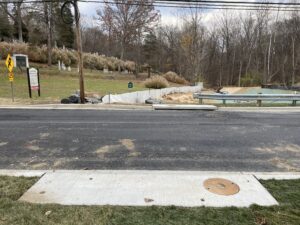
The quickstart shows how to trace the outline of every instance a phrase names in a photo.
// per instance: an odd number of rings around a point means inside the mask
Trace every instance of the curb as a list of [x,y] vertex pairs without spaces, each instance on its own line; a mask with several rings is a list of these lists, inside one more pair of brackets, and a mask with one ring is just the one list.
[[[285,180],[300,179],[300,172],[243,172],[239,171],[235,172],[229,171],[230,172],[224,171],[188,171],[191,174],[196,173],[200,173],[204,175],[220,176],[223,175],[251,175],[255,176],[259,180],[268,180],[272,179],[281,180]],[[98,173],[96,172],[103,173],[125,173],[130,174],[136,172],[137,170],[19,170],[0,169],[0,176],[13,176],[20,177],[18,176],[31,177],[42,176],[46,173],[50,172],[54,172],[61,173],[61,172],[68,173],[92,173],[90,172]],[[164,173],[175,174],[186,173],[187,171],[181,171],[151,170],[138,170],[138,171],[145,173],[151,173],[155,174]]]
[[49,104],[45,105],[0,105],[0,109],[34,109],[55,110],[71,110],[75,109],[82,110],[152,110],[152,106],[136,105],[111,105],[103,104],[91,105],[83,104],[85,105],[77,104],[70,104],[66,105],[58,104]]
[[181,105],[163,104],[153,104],[153,106],[152,106],[154,110],[200,110],[213,111],[219,109],[216,106],[212,105]]
[[285,112],[300,112],[300,107],[218,107],[219,111],[230,112],[280,112],[278,113]]

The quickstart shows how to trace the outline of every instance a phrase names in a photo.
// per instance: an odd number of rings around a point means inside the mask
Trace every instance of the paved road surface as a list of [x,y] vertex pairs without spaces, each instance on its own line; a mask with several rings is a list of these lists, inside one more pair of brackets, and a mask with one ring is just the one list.
[[132,169],[179,170],[250,171],[300,171],[300,113],[271,113],[233,112],[167,111],[105,111],[83,110],[35,110],[1,109],[0,114],[0,169]]

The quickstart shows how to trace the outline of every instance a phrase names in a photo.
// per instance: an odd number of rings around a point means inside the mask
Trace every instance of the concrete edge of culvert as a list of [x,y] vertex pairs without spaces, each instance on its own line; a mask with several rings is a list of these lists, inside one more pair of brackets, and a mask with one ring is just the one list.
[[229,107],[219,106],[218,110],[220,111],[229,112],[263,112],[267,113],[272,112],[279,112],[277,113],[286,112],[300,112],[300,107],[263,107]]
[[[300,179],[300,172],[258,172],[252,171],[254,172],[238,171],[194,171],[172,170],[139,170],[140,172],[147,173],[153,173],[151,174],[161,173],[178,174],[183,173],[196,174],[200,173],[204,175],[212,176],[223,175],[251,175],[255,176],[259,180],[265,180],[274,179],[279,180]],[[23,176],[28,177],[41,176],[46,173],[52,172],[61,173],[59,172],[68,173],[90,173],[91,171],[95,172],[108,173],[122,172],[130,174],[135,172],[135,170],[80,170],[82,169],[74,170],[59,169],[51,170],[43,170],[9,169],[0,169],[0,176]]]
[[273,179],[278,180],[293,180],[300,179],[300,172],[244,172],[241,174],[250,174],[256,177],[256,179],[261,180],[269,180]]
[[16,170],[4,169],[0,169],[0,176],[4,176],[21,177],[40,177],[44,175],[46,173],[51,171],[53,170]]
[[182,105],[164,104],[153,104],[152,106],[154,110],[199,110],[214,111],[218,109],[219,108],[213,105]]

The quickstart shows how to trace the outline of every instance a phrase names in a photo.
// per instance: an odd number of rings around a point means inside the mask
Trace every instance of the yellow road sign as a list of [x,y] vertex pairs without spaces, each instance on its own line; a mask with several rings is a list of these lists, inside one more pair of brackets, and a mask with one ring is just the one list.
[[9,72],[12,72],[14,65],[14,63],[9,53],[6,60],[6,65]]
[[9,81],[12,82],[14,81],[14,75],[11,71],[9,74]]

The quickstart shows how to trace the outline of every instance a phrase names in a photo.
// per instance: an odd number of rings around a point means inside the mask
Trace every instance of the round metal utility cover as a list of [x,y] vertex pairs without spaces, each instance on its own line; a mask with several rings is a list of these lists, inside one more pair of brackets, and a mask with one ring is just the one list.
[[224,195],[229,196],[227,195],[232,195],[237,194],[240,190],[239,186],[233,182],[232,181],[220,178],[211,178],[213,179],[208,179],[204,181],[203,186],[204,184],[205,189],[215,194]]

